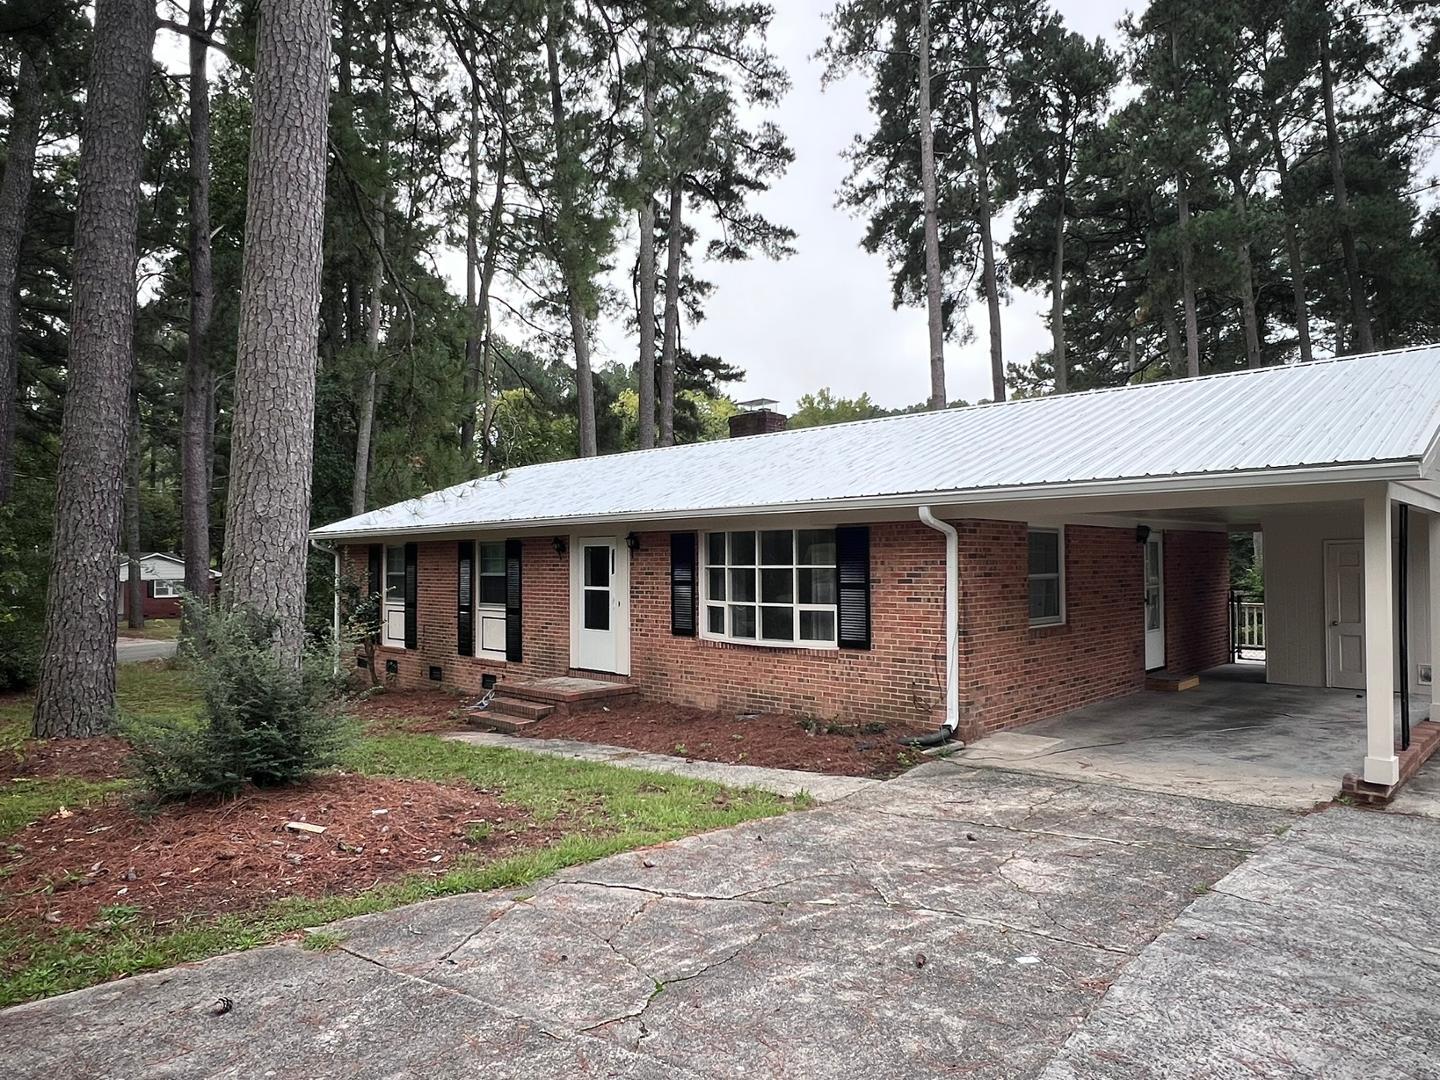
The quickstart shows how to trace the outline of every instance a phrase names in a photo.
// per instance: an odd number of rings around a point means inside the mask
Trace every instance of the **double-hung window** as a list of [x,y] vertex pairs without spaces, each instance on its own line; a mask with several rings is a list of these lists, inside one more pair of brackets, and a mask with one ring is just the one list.
[[179,588],[173,581],[162,579],[156,579],[153,583],[153,591],[152,595],[157,599],[166,598],[177,598],[180,594]]
[[740,642],[825,648],[836,646],[838,589],[835,532],[828,529],[711,532],[705,536],[704,637]]
[[1064,544],[1063,529],[1058,528],[1031,528],[1028,533],[1028,601],[1029,621],[1032,626],[1058,625],[1064,622]]

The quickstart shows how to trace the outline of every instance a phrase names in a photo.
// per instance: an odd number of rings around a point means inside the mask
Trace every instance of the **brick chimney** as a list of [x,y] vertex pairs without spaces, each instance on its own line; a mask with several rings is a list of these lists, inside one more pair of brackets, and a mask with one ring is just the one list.
[[781,431],[786,429],[788,417],[771,407],[778,405],[777,401],[762,398],[737,403],[740,411],[732,415],[728,419],[730,437],[734,438]]

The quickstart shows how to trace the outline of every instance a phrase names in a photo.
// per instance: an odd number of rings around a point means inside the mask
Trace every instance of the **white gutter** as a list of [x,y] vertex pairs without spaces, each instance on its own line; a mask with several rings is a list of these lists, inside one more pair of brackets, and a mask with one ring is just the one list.
[[958,599],[959,593],[958,532],[953,526],[935,517],[929,505],[917,507],[921,523],[944,534],[946,551],[945,606],[945,717],[942,726],[946,733],[954,733],[959,721],[959,680]]

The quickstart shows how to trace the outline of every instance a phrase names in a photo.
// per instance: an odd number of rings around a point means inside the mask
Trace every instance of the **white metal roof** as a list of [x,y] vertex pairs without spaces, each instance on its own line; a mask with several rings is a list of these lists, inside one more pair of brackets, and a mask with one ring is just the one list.
[[994,501],[1065,493],[1184,489],[1198,485],[1414,478],[1423,475],[1440,434],[1440,344],[1396,351],[887,418],[529,466],[475,480],[313,530],[317,540],[504,526],[526,527],[817,509],[861,509],[935,502]]

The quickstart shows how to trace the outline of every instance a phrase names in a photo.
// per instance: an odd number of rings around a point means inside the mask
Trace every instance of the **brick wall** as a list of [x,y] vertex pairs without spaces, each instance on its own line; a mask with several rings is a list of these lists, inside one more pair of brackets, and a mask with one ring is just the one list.
[[1070,526],[1065,529],[1066,622],[1060,626],[1030,627],[1028,609],[1028,540],[1024,523],[960,522],[962,733],[968,738],[1063,712],[1099,700],[1131,692],[1143,686],[1143,628],[1140,611],[1142,569],[1140,547],[1129,529]]
[[1226,662],[1229,658],[1228,592],[1229,588],[1229,546],[1227,533],[1219,532],[1167,532],[1164,537],[1164,576],[1166,639],[1166,669],[1181,674],[1193,674]]
[[[631,677],[649,697],[705,708],[741,711],[775,711],[850,721],[879,720],[920,730],[937,724],[943,704],[944,544],[941,535],[914,521],[871,525],[872,650],[815,650],[736,645],[670,634],[668,533],[643,533],[631,563]],[[961,568],[961,723],[967,737],[1021,724],[1141,688],[1144,679],[1141,550],[1131,529],[1071,526],[1065,530],[1066,623],[1037,629],[1029,626],[1026,527],[1013,522],[959,521]],[[419,649],[380,649],[377,660],[397,659],[400,686],[427,685],[429,666],[441,666],[445,684],[474,691],[487,670],[511,680],[569,673],[569,554],[558,556],[548,536],[523,542],[523,660],[519,665],[456,655],[456,544],[451,541],[418,544]],[[1224,534],[1166,533],[1167,646],[1174,662],[1221,663],[1228,649],[1225,599],[1229,576]],[[368,551],[362,545],[348,550],[347,571],[365,579]]]

